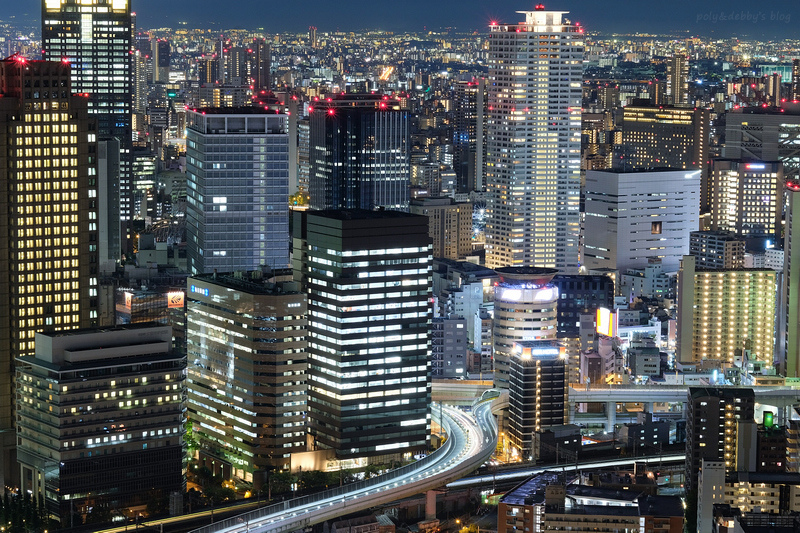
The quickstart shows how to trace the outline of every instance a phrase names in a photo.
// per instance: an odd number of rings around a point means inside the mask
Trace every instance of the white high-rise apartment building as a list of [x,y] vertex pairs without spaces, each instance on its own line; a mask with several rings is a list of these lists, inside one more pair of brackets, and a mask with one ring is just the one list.
[[557,268],[565,272],[577,272],[579,265],[579,228],[581,92],[584,45],[582,28],[562,17],[566,12],[546,11],[539,5],[535,11],[520,11],[526,19],[516,25],[490,24],[488,129],[486,171],[488,206],[486,263],[489,268],[508,266]]

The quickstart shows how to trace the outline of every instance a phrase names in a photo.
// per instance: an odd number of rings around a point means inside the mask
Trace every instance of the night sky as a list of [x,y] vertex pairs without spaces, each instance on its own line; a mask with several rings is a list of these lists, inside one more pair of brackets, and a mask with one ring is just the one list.
[[[378,29],[396,31],[414,31],[433,30],[450,26],[462,31],[484,30],[491,19],[509,23],[519,22],[516,10],[532,9],[535,2],[458,0],[237,0],[132,0],[142,27],[176,26],[178,21],[186,21],[190,27],[231,28],[264,28],[266,32],[301,31],[314,24],[320,31]],[[725,2],[678,0],[643,0],[635,1],[560,0],[544,4],[549,9],[570,11],[570,17],[591,31],[610,32],[638,32],[679,33],[683,35],[753,37],[763,39],[800,39],[800,2],[781,0],[770,2],[735,0]],[[39,21],[41,0],[1,0],[0,5],[0,20],[6,20],[12,15],[31,21]]]

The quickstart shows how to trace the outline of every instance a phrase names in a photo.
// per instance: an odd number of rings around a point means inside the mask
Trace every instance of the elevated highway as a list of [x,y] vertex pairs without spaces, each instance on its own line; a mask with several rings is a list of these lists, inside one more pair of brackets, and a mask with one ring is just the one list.
[[194,530],[192,533],[273,533],[299,530],[311,525],[400,499],[446,485],[471,473],[488,460],[497,446],[498,432],[496,420],[490,411],[491,399],[487,399],[476,404],[471,415],[447,406],[436,406],[431,409],[435,417],[442,413],[441,422],[448,436],[442,447],[421,460],[372,479],[271,505]]

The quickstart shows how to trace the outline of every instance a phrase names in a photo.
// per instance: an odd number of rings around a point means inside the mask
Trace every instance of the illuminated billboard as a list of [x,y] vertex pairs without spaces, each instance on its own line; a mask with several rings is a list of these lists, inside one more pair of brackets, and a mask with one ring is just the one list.
[[181,291],[177,291],[175,292],[169,292],[167,295],[167,300],[168,308],[183,308],[184,304],[184,293]]
[[610,337],[614,337],[617,336],[617,314],[612,312],[606,308],[598,308],[596,315],[596,329],[597,333]]

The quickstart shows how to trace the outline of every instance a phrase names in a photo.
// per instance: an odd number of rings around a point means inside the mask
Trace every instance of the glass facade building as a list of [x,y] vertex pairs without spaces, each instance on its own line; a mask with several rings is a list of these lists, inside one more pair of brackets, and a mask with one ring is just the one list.
[[399,100],[372,94],[340,94],[314,102],[309,106],[310,124],[310,142],[309,146],[310,170],[309,183],[310,205],[311,209],[374,209],[379,207],[392,210],[407,211],[409,206],[410,161],[409,156],[409,119],[407,110],[401,109]]
[[308,294],[309,380],[309,422],[310,442],[314,450],[333,449],[338,459],[354,459],[382,463],[427,450],[430,436],[430,326],[432,318],[432,257],[426,217],[393,211],[342,210],[297,212],[294,221],[294,273]]
[[187,111],[187,251],[188,267],[191,274],[258,270],[263,265],[273,268],[284,268],[289,266],[289,170],[287,116],[259,108],[245,107],[241,108],[206,108]]

